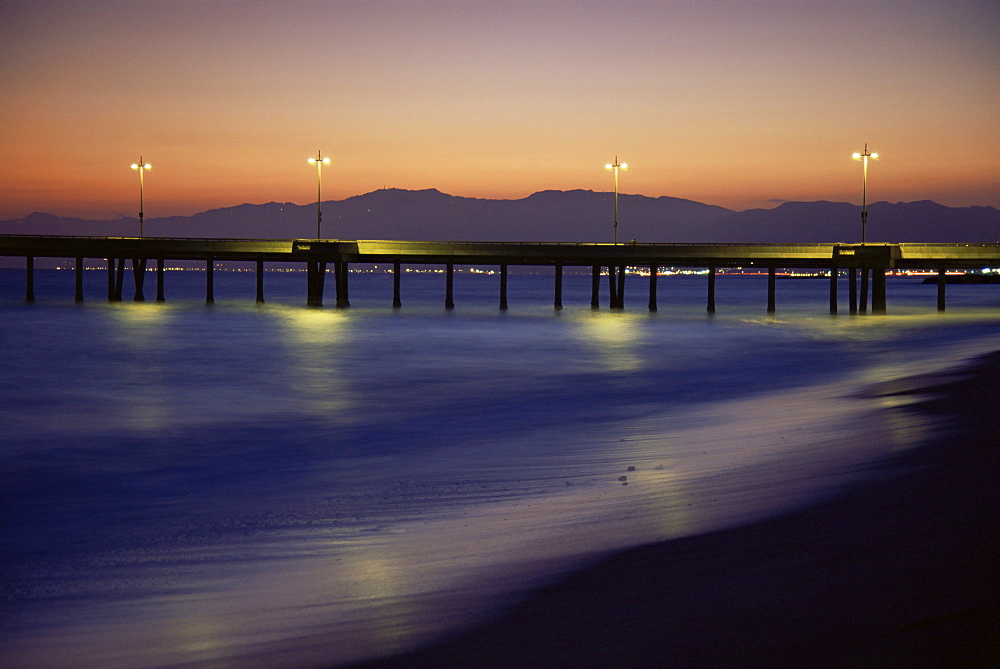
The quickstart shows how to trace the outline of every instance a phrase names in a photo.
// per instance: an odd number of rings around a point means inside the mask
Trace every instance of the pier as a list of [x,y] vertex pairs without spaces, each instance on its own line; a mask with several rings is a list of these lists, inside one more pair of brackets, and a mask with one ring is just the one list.
[[829,272],[829,312],[838,314],[838,281],[845,272],[849,287],[849,314],[869,314],[877,314],[886,313],[886,272],[890,270],[928,270],[937,272],[937,310],[946,309],[946,272],[1000,266],[1000,244],[605,244],[567,243],[447,242],[300,239],[282,240],[79,237],[0,235],[0,255],[25,258],[26,301],[34,301],[34,266],[36,258],[74,258],[76,299],[83,301],[84,259],[104,259],[107,263],[108,300],[122,300],[128,260],[131,264],[135,301],[145,300],[145,280],[149,263],[155,263],[156,301],[165,301],[164,260],[202,261],[206,269],[206,302],[214,301],[213,270],[217,261],[247,261],[256,263],[257,302],[264,303],[264,263],[302,263],[306,270],[305,296],[307,305],[319,307],[324,304],[328,274],[332,274],[336,307],[349,308],[349,266],[353,263],[392,264],[394,273],[392,306],[402,306],[402,266],[445,266],[444,307],[454,308],[453,281],[455,265],[499,267],[498,308],[506,310],[509,266],[548,266],[553,268],[553,307],[562,308],[562,274],[565,267],[588,267],[592,275],[591,306],[600,309],[602,276],[607,276],[606,303],[610,309],[625,309],[625,268],[649,270],[647,309],[656,311],[658,271],[664,268],[697,268],[707,270],[706,310],[714,313],[716,271],[729,268],[755,269],[768,274],[767,313],[777,311],[776,275],[779,268]]

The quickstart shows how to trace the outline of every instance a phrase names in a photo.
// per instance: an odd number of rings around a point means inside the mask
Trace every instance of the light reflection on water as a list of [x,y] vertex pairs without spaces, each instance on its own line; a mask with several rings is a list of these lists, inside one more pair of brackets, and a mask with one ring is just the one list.
[[703,314],[703,283],[665,283],[660,311],[591,312],[588,301],[554,312],[548,277],[511,277],[532,290],[514,294],[533,302],[498,313],[493,284],[467,285],[454,312],[442,309],[440,282],[406,277],[402,311],[352,277],[356,308],[311,310],[296,303],[298,284],[273,287],[290,301],[221,300],[206,308],[196,285],[166,303],[47,302],[28,307],[0,294],[0,338],[8,352],[0,379],[2,446],[4,627],[0,630],[0,657],[7,664],[144,666],[195,661],[237,665],[267,649],[289,665],[341,661],[404,647],[427,634],[474,620],[523,589],[608,550],[739,523],[805,502],[855,479],[866,461],[914,444],[937,427],[907,413],[897,399],[857,393],[864,385],[934,369],[996,347],[997,310],[939,314],[927,311],[866,318],[823,315],[825,283],[779,287],[779,314],[764,315],[759,283],[745,296],[727,287],[728,313]]
[[334,422],[347,421],[355,400],[348,379],[344,376],[342,360],[349,355],[346,351],[352,346],[352,318],[340,311],[294,308],[280,308],[272,310],[284,332],[289,333],[287,338],[278,336],[287,343],[286,354],[289,367],[282,371],[282,375],[294,380],[290,389],[297,394],[307,412]]
[[587,346],[608,371],[617,372],[628,372],[641,368],[644,362],[638,354],[638,345],[643,334],[641,323],[646,320],[642,315],[634,313],[596,313],[592,312],[571,320],[579,328],[575,335],[583,345]]

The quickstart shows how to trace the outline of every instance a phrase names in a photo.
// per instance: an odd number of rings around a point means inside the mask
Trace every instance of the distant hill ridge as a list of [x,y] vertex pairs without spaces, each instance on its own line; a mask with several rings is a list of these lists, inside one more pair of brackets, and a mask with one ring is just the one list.
[[[323,234],[324,238],[465,241],[612,242],[613,193],[584,190],[540,191],[521,199],[497,200],[448,195],[437,190],[382,189],[349,198],[323,202]],[[791,243],[860,242],[860,205],[824,201],[784,203],[772,209],[754,209],[740,212],[679,198],[619,194],[619,242],[699,243]],[[1000,240],[1000,210],[993,207],[948,207],[929,201],[895,203],[877,202],[868,206],[868,242],[892,242],[994,243]],[[316,204],[270,203],[214,209],[189,216],[147,217],[143,223],[146,237],[313,238],[316,233]],[[94,221],[35,212],[21,219],[0,221],[0,234],[26,234],[112,236],[137,236],[137,218]]]

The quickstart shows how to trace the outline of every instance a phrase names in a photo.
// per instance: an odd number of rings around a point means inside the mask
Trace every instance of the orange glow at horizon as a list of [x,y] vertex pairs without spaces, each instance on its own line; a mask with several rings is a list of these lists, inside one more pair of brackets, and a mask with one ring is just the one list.
[[[866,143],[883,157],[868,169],[869,202],[933,200],[949,206],[1000,205],[1000,54],[992,42],[1000,11],[994,3],[831,2],[827,3],[574,2],[296,3],[78,3],[14,0],[0,4],[0,36],[9,55],[0,75],[6,94],[0,102],[0,220],[37,211],[91,218],[136,217],[139,187],[129,165],[140,154],[157,168],[146,177],[146,217],[182,215],[249,202],[315,202],[316,169],[304,162],[320,145],[332,163],[323,170],[323,199],[339,200],[382,188],[435,189],[457,196],[512,199],[545,189],[612,191],[612,177],[603,167],[618,154],[631,168],[620,176],[619,192],[684,198],[735,209],[769,207],[786,200],[860,201],[861,167],[849,157]],[[858,24],[877,26],[878,40],[859,40]]]

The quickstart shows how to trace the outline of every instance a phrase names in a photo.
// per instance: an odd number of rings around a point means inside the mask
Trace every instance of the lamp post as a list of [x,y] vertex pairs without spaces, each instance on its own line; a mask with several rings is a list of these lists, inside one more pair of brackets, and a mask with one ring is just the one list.
[[308,158],[308,164],[316,164],[317,168],[317,239],[321,238],[321,222],[322,218],[321,205],[322,198],[321,189],[321,181],[322,165],[330,165],[330,159],[321,156],[321,151],[318,150],[317,158]]
[[628,169],[627,163],[619,163],[617,154],[614,163],[609,163],[605,165],[605,168],[614,172],[614,186],[615,190],[614,197],[614,242],[617,246],[618,211],[618,179],[619,169],[624,170]]
[[140,233],[139,237],[143,238],[144,196],[144,171],[151,169],[151,165],[149,163],[145,163],[140,156],[140,162],[131,164],[131,168],[138,171],[140,184],[140,202],[139,217]]
[[863,201],[861,217],[862,217],[862,244],[866,244],[866,227],[867,221],[866,198],[866,191],[868,164],[869,157],[874,160],[878,160],[878,154],[873,152],[868,151],[866,142],[863,153],[856,152],[852,154],[852,159],[863,161]]

